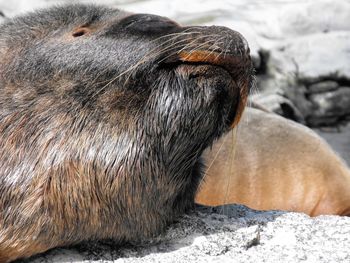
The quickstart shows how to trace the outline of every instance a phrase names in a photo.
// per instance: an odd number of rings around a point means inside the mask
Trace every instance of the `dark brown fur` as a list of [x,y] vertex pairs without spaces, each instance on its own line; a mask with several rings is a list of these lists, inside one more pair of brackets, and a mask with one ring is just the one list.
[[83,241],[111,238],[117,242],[141,240],[157,234],[177,216],[192,207],[197,187],[202,175],[200,157],[204,149],[225,132],[240,118],[252,80],[252,67],[246,42],[238,33],[222,27],[182,27],[167,18],[143,14],[132,14],[109,8],[85,5],[73,5],[45,10],[8,20],[0,28],[0,263],[40,253],[54,247],[73,244]]

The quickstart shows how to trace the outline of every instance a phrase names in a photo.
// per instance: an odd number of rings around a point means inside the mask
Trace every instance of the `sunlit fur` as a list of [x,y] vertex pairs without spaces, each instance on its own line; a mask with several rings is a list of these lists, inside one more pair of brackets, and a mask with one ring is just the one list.
[[[202,176],[200,156],[205,148],[230,128],[240,117],[252,82],[252,67],[246,42],[240,34],[224,27],[182,27],[167,18],[144,14],[133,14],[118,10],[90,5],[70,5],[37,12],[12,19],[0,25],[0,263],[39,253],[54,247],[74,244],[85,240],[114,239],[117,244],[126,241],[139,241],[159,233],[178,216],[193,206],[195,193]],[[208,55],[192,64],[191,59],[197,51]],[[190,55],[181,58],[183,51]]]
[[213,146],[212,150],[207,150],[204,155],[204,159],[207,165],[206,174],[196,198],[197,203],[214,206],[218,205],[238,203],[260,210],[282,210],[304,212],[311,216],[326,215],[350,215],[350,170],[341,158],[332,150],[328,144],[309,128],[271,113],[260,110],[248,108],[236,130],[224,136]]

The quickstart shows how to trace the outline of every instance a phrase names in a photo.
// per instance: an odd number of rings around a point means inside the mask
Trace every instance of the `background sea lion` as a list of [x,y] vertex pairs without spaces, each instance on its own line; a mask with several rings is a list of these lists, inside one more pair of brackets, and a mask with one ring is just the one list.
[[252,82],[252,66],[247,43],[240,34],[224,27],[182,27],[167,18],[145,14],[135,14],[93,5],[70,5],[37,12],[11,19],[0,26],[0,258],[0,262],[7,262],[22,257],[27,257],[54,247],[72,244],[86,240],[111,238],[117,241],[138,241],[158,233],[177,216],[193,206],[195,193],[202,174],[200,157],[203,150],[239,120]]
[[227,134],[214,144],[213,149],[205,151],[204,158],[208,167],[205,178],[196,197],[196,202],[210,206],[235,203],[243,204],[251,208],[259,210],[269,210],[273,209],[303,212],[313,216],[325,214],[344,215],[350,215],[350,170],[343,161],[334,152],[323,139],[307,127],[274,114],[251,108],[247,108],[237,129],[237,134]]

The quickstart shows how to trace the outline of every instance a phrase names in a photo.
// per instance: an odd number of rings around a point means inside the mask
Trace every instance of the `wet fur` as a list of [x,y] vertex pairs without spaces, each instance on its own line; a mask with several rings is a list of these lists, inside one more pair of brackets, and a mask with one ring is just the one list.
[[[193,39],[198,36],[194,32],[199,30],[205,42],[203,35],[218,34],[227,36],[228,28],[192,29],[192,35],[177,34],[178,24],[164,18],[148,15],[135,15],[118,10],[86,5],[74,5],[41,11],[10,20],[0,26],[0,262],[5,262],[39,253],[54,247],[78,243],[84,240],[112,238],[117,242],[141,240],[159,233],[177,216],[193,207],[195,193],[202,176],[201,152],[226,130],[236,112],[239,90],[230,89],[230,76],[219,68],[206,65],[161,65],[164,57],[174,55],[179,48],[194,48],[182,35]],[[251,82],[252,68],[248,67],[242,75]],[[209,47],[215,45],[226,46],[215,41],[204,44]],[[187,45],[175,44],[182,39]],[[197,73],[191,78],[187,77],[193,72]],[[82,32],[87,36],[77,37]],[[152,26],[147,27],[149,19]]]

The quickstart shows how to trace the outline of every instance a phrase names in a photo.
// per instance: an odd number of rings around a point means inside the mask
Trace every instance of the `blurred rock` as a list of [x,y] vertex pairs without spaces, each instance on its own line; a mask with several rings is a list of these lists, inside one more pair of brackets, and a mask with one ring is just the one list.
[[311,93],[320,93],[325,92],[332,91],[336,90],[339,86],[339,84],[335,81],[322,81],[324,82],[320,82],[310,85],[308,88],[308,92]]
[[259,63],[254,63],[254,58],[257,56],[252,56],[253,60],[253,64],[257,75],[261,75],[268,74],[268,65],[270,56],[270,52],[268,50],[260,49],[259,49],[257,53],[258,55],[258,59]]
[[326,125],[335,124],[338,120],[347,115],[350,114],[350,87],[340,87],[339,89],[332,91],[321,93],[314,94],[310,95],[310,100],[313,104],[315,106],[314,110],[310,115],[308,119],[311,125],[315,126],[316,125]]
[[304,120],[312,111],[313,107],[313,105],[309,100],[307,96],[307,89],[305,85],[301,84],[296,81],[297,82],[286,82],[289,84],[283,89],[284,93],[284,96],[288,98],[295,106],[303,117]]
[[304,117],[297,107],[289,99],[278,94],[272,94],[274,93],[270,94],[261,94],[254,96],[253,96],[252,100],[256,103],[262,106],[268,110],[276,113],[289,119],[291,119],[298,122],[303,123],[305,122]]
[[0,23],[2,23],[6,18],[5,14],[0,10]]
[[290,39],[277,49],[272,52],[271,58],[277,71],[281,72],[286,75],[294,74],[301,78],[315,78],[329,76],[335,76],[350,79],[350,52],[348,52],[350,40],[350,31],[340,31],[336,32],[322,33],[300,37],[295,39]]
[[[278,92],[290,100],[306,120],[307,125],[335,125],[339,119],[345,118],[349,112],[345,109],[350,107],[348,103],[350,93],[343,90],[336,92],[340,86],[350,83],[350,54],[349,50],[350,36],[350,24],[346,22],[349,18],[350,10],[350,2],[341,0],[335,1],[324,0],[315,2],[307,1],[293,5],[283,5],[275,17],[278,25],[270,25],[270,30],[265,30],[260,26],[260,31],[270,38],[270,60],[268,64],[270,76],[281,83],[285,82],[289,85],[282,85],[282,91]],[[316,10],[327,10],[327,13],[314,11]],[[337,101],[342,105],[336,107]],[[271,16],[267,21],[272,20]],[[332,91],[336,93],[327,93]]]

